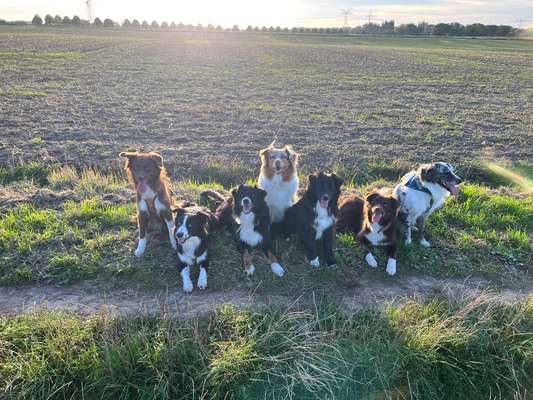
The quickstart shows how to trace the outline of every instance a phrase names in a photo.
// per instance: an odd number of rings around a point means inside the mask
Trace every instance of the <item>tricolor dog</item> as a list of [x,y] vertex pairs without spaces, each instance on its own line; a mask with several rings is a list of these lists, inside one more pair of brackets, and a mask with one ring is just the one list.
[[299,155],[289,146],[278,148],[274,147],[273,141],[268,148],[262,149],[259,153],[261,160],[261,171],[258,180],[258,187],[266,191],[265,201],[270,211],[270,216],[272,224],[280,223],[283,219],[285,211],[295,203],[295,197],[298,189],[299,181],[297,174],[297,167]]
[[308,186],[301,199],[287,210],[283,222],[283,227],[286,234],[294,233],[298,235],[306,248],[307,259],[311,266],[320,267],[319,252],[323,252],[327,266],[332,266],[337,263],[333,253],[333,242],[335,234],[335,223],[337,212],[337,204],[343,180],[335,174],[327,174],[320,172],[308,176]]
[[424,238],[424,228],[427,218],[434,212],[443,206],[444,202],[451,195],[458,196],[458,186],[463,180],[454,173],[454,169],[450,164],[442,162],[436,162],[434,163],[421,165],[418,170],[409,172],[403,177],[398,185],[394,189],[395,196],[400,202],[401,207],[400,212],[400,221],[405,225],[406,231],[405,243],[409,245],[412,241],[412,237],[411,233],[413,229],[418,230],[419,241],[422,246],[426,247],[430,247],[430,243]]
[[173,235],[174,226],[174,222],[171,209],[173,204],[170,187],[170,183],[163,165],[163,160],[162,156],[154,152],[145,153],[135,152],[123,152],[119,155],[126,159],[125,167],[129,180],[135,187],[137,198],[137,217],[139,233],[139,239],[137,247],[134,253],[137,257],[143,256],[147,243],[147,229],[151,218],[165,223],[168,232],[171,245],[173,249],[177,248],[176,240]]
[[270,225],[270,216],[268,207],[265,201],[266,191],[254,186],[240,185],[231,191],[231,197],[225,200],[219,193],[209,190],[202,192],[202,197],[211,199],[218,205],[215,215],[218,225],[227,227],[235,236],[238,249],[242,254],[246,274],[250,276],[256,271],[253,262],[252,251],[256,249],[262,250],[269,260],[272,272],[280,278],[286,272],[273,252]]
[[346,231],[354,233],[358,242],[364,250],[365,255],[365,259],[370,267],[374,268],[379,265],[371,251],[371,246],[381,246],[385,247],[388,259],[387,263],[386,272],[391,276],[396,273],[396,252],[397,248],[396,239],[396,223],[400,205],[398,201],[392,194],[390,189],[382,189],[380,190],[374,190],[367,194],[364,199],[356,195],[352,195],[341,198],[339,202],[339,208],[337,220],[337,229],[340,231]]
[[177,243],[177,252],[179,260],[178,267],[181,274],[183,286],[183,290],[188,293],[192,292],[193,288],[193,284],[190,277],[190,270],[196,263],[199,267],[199,275],[197,285],[198,289],[204,289],[207,287],[208,269],[208,240],[210,231],[215,222],[215,218],[213,214],[209,209],[195,205],[194,203],[184,203],[173,210],[175,213],[175,228],[174,233]]

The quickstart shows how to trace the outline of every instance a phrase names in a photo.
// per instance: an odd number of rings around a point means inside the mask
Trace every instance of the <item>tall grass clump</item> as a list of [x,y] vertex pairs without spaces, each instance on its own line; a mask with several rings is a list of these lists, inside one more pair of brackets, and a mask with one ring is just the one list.
[[105,313],[89,318],[45,311],[0,319],[0,397],[12,399],[34,398],[143,399],[355,399],[409,398],[418,399],[526,399],[530,395],[533,351],[533,298],[513,304],[495,303],[483,295],[472,301],[439,299],[423,303],[411,301],[404,305],[362,310],[348,314],[333,303],[321,299],[314,307],[291,310],[273,308],[254,310],[223,306],[213,313],[185,321],[163,316],[114,317]]

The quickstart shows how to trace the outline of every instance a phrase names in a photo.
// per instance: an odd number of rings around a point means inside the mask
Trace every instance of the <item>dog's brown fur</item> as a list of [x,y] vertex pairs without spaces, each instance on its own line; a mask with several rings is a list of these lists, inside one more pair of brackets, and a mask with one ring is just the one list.
[[[176,248],[175,239],[171,230],[174,224],[173,215],[171,210],[174,204],[171,194],[170,182],[167,176],[163,163],[163,159],[160,154],[153,152],[146,153],[134,152],[121,152],[120,157],[126,158],[125,167],[129,180],[135,187],[137,198],[137,217],[139,232],[139,241],[146,240],[146,234],[150,219],[154,218],[158,219],[161,223],[165,222],[166,226],[169,231],[169,237],[173,248]],[[140,256],[145,250],[138,247],[136,251],[136,255]]]
[[[277,169],[282,176],[282,180],[286,182],[292,179],[295,175],[299,158],[299,154],[294,151],[291,146],[286,146],[282,148],[278,148],[274,147],[274,141],[267,148],[260,150],[259,155],[262,163],[261,168],[261,173],[270,180],[271,180],[276,173]],[[280,159],[270,159],[270,156],[280,156]]]

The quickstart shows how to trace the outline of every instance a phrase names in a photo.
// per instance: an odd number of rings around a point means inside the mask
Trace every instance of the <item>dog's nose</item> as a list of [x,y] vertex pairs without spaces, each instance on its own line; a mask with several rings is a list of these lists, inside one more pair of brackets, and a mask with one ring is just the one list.
[[276,160],[275,163],[275,167],[277,168],[281,168],[281,162],[280,160]]
[[322,199],[326,201],[329,201],[329,196],[327,195],[323,195]]
[[462,179],[460,177],[456,177],[456,181],[458,185],[459,184],[462,183]]
[[243,205],[250,205],[251,202],[250,199],[246,198],[245,197],[242,201]]
[[178,238],[182,238],[184,235],[184,233],[183,232],[179,232],[179,230],[176,234],[177,239]]

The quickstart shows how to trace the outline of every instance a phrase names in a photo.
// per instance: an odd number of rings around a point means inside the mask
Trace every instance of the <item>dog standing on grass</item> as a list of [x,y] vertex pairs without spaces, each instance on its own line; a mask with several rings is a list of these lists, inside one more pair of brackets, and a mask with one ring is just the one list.
[[455,174],[454,169],[450,164],[442,162],[436,162],[434,163],[421,165],[418,170],[409,172],[401,178],[400,182],[394,189],[395,196],[400,202],[401,207],[400,212],[400,220],[405,226],[406,233],[405,244],[411,244],[412,240],[411,233],[413,229],[418,231],[418,237],[420,245],[424,247],[430,247],[430,243],[425,238],[424,233],[424,229],[427,218],[434,212],[442,207],[449,196],[457,196],[459,190],[458,186],[463,180]]
[[267,194],[265,200],[270,212],[271,224],[277,224],[282,222],[286,210],[295,203],[295,198],[299,183],[297,172],[297,167],[299,154],[294,151],[291,146],[286,146],[282,148],[276,148],[273,141],[267,148],[261,150],[259,153],[261,160],[261,171],[258,180],[258,187],[264,190]]
[[167,176],[163,163],[163,159],[160,154],[153,152],[144,153],[138,152],[122,152],[119,156],[126,159],[125,167],[129,180],[135,187],[137,198],[137,217],[139,233],[139,239],[137,247],[134,253],[137,257],[143,256],[147,243],[147,229],[151,219],[156,219],[165,224],[168,231],[170,242],[173,249],[177,249],[177,244],[174,235],[174,221],[172,211],[173,202],[171,197],[170,182]]
[[352,195],[341,197],[339,204],[339,208],[336,225],[339,232],[350,232],[356,235],[356,240],[363,248],[365,255],[365,259],[370,267],[375,268],[378,264],[371,251],[371,246],[381,246],[385,248],[388,258],[386,272],[391,276],[396,273],[396,254],[397,246],[396,242],[397,226],[396,224],[400,206],[398,201],[392,194],[390,189],[383,189],[379,190],[375,189],[366,195],[364,199],[357,195]]

